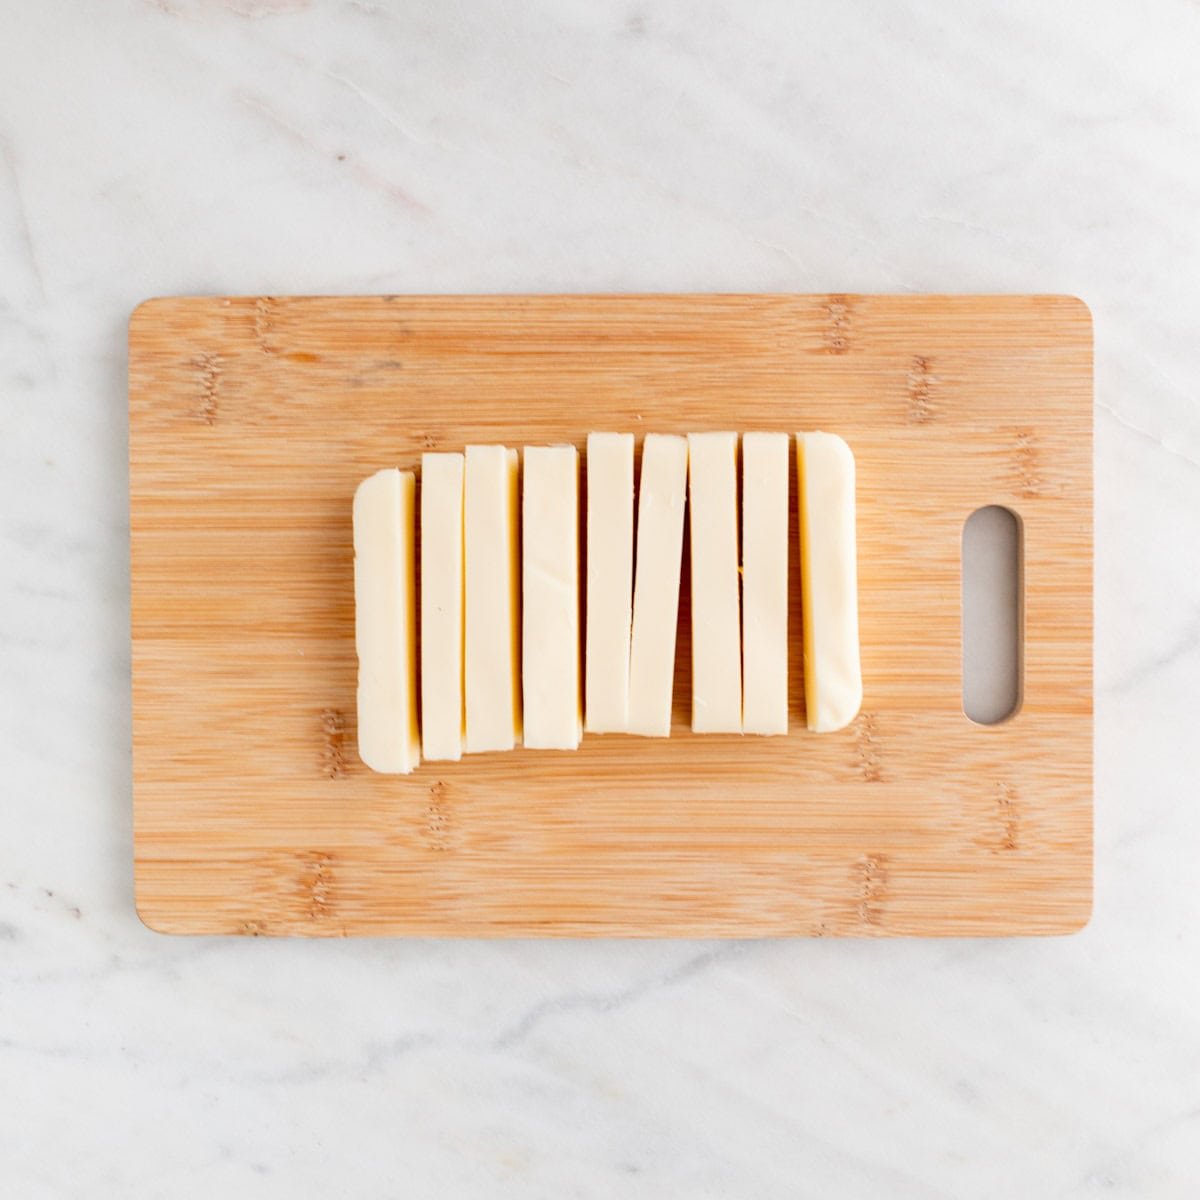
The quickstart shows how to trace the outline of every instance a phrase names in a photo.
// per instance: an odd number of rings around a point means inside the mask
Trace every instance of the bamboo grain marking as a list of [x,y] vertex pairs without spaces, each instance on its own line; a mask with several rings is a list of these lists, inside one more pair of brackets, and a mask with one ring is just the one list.
[[1000,829],[1000,835],[997,850],[1001,852],[1010,852],[1018,850],[1020,821],[1017,790],[1010,784],[1001,782],[997,789],[996,806]]
[[220,355],[210,352],[203,352],[192,359],[189,364],[197,376],[197,398],[191,414],[204,425],[212,426],[216,423],[219,412],[219,393],[222,365]]
[[322,773],[331,780],[343,777],[346,773],[345,734],[345,718],[343,713],[335,708],[325,708],[321,713],[322,748],[321,755]]
[[855,870],[857,902],[856,913],[859,926],[877,928],[883,923],[883,909],[888,878],[887,856],[880,854],[870,854],[859,860]]
[[1044,494],[1047,489],[1043,471],[1041,451],[1034,431],[1029,429],[1021,429],[1016,434],[1013,456],[1015,475],[1015,491],[1020,497],[1028,499],[1036,498]]
[[855,721],[855,745],[859,772],[864,782],[875,783],[883,781],[882,750],[879,739],[878,715],[871,712],[863,712]]
[[823,336],[825,348],[828,353],[839,355],[847,353],[850,348],[850,333],[852,306],[850,299],[843,294],[829,297],[824,309],[826,321]]
[[297,881],[303,906],[310,920],[321,920],[330,914],[333,898],[334,877],[333,870],[333,856],[326,852],[313,851],[300,854]]
[[423,834],[426,844],[434,851],[443,852],[452,848],[450,825],[451,816],[449,803],[450,795],[449,785],[443,781],[437,781],[429,788],[429,802],[424,814]]
[[907,376],[907,421],[911,424],[927,424],[935,418],[936,412],[933,392],[936,381],[931,369],[931,360],[924,356],[916,355],[910,361]]
[[254,303],[254,317],[253,324],[254,336],[260,348],[264,353],[273,355],[278,353],[278,346],[272,341],[275,330],[276,301],[271,297],[258,297]]

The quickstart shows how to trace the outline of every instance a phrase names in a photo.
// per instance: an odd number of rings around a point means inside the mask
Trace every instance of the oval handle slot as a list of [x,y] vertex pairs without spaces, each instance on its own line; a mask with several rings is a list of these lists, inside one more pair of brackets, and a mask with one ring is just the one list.
[[1015,713],[1021,703],[1023,647],[1023,553],[1021,521],[1009,508],[993,505],[975,510],[964,523],[962,538],[962,701],[964,715],[980,725],[995,725]]

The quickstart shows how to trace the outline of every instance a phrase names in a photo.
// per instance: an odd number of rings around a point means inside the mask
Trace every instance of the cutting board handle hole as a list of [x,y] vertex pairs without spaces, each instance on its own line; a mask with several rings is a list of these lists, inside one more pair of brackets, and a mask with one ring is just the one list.
[[977,725],[996,725],[1016,713],[1021,701],[1023,649],[1023,541],[1020,517],[1008,508],[992,505],[979,508],[965,520],[962,537],[962,702],[964,714]]

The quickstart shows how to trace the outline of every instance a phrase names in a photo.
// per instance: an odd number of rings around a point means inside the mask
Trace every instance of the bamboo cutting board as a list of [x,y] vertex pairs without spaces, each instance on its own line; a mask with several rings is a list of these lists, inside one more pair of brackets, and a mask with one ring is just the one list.
[[[1070,297],[690,296],[170,298],[142,304],[130,322],[130,401],[135,855],[137,910],[151,928],[178,933],[560,935],[927,935],[1068,933],[1086,923],[1091,907],[1092,334],[1087,308]],[[576,754],[520,750],[422,766],[410,777],[372,775],[356,758],[351,498],[358,480],[382,466],[417,467],[422,450],[584,440],[588,431],[812,430],[840,432],[856,453],[864,710],[850,729],[817,736],[804,729],[793,511],[791,735],[772,739],[691,735],[686,558],[672,738],[588,737]],[[967,720],[961,705],[960,537],[965,518],[983,504],[1006,504],[1022,519],[1024,564],[1023,706],[1010,721],[986,728]]]

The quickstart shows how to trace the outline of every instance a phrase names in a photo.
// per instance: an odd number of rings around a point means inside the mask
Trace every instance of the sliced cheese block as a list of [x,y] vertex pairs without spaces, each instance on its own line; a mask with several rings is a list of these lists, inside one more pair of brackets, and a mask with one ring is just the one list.
[[797,433],[797,479],[800,515],[800,540],[803,622],[803,656],[808,729],[825,732],[840,729],[854,719],[862,704],[862,693],[857,604],[855,465],[851,450],[840,437],[826,432]]
[[669,737],[670,730],[680,583],[683,529],[687,482],[688,445],[685,437],[651,434],[644,438],[637,512],[636,559],[630,661],[629,706],[629,732],[645,736]]
[[518,528],[518,451],[501,446],[467,446],[465,455],[464,492],[465,634],[464,642],[466,743],[467,752],[512,750],[521,732]]
[[689,434],[689,463],[693,690],[692,699],[692,728],[695,733],[742,731],[741,638],[739,592],[737,487],[737,435],[733,433]]
[[364,764],[377,772],[410,773],[420,762],[416,686],[416,622],[414,564],[415,481],[413,473],[390,469],[379,471],[358,485],[353,502],[353,520],[356,648],[359,664],[357,699],[357,731],[359,755]]
[[464,721],[463,682],[463,511],[464,459],[461,453],[425,453],[421,461],[420,521],[421,537],[421,587],[420,602],[421,654],[422,746],[425,759],[455,761],[461,758]]
[[742,440],[742,589],[743,731],[763,735],[786,734],[788,727],[788,514],[790,437],[783,433],[745,433]]
[[622,732],[628,729],[633,553],[633,438],[632,434],[592,433],[587,439],[587,580],[586,591],[585,718],[587,731],[597,733]]
[[578,452],[574,446],[525,447],[522,489],[522,688],[524,711],[523,744],[532,748],[570,750],[578,748],[582,731],[579,624],[580,612],[578,526]]

